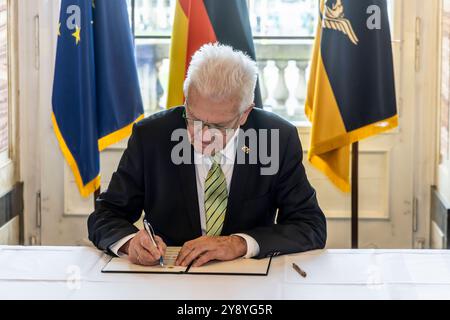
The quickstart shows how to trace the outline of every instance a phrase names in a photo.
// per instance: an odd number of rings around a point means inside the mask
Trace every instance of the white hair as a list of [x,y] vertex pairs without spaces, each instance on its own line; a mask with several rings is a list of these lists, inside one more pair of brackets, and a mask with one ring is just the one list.
[[200,95],[220,102],[233,100],[240,103],[240,111],[242,112],[254,102],[254,93],[257,81],[257,67],[255,62],[247,55],[240,51],[234,50],[229,46],[216,43],[203,45],[193,56],[187,73],[187,77],[184,83],[184,94],[187,100],[190,88],[195,88]]

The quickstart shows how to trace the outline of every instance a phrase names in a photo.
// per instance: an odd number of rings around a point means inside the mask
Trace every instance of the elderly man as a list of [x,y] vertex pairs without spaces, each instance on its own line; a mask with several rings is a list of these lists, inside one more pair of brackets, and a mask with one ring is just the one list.
[[[302,162],[302,150],[297,131],[293,125],[274,114],[254,108],[253,100],[257,77],[257,66],[248,56],[227,46],[207,44],[193,55],[184,86],[185,105],[152,116],[135,125],[126,150],[106,192],[102,193],[97,200],[97,209],[88,219],[89,239],[100,249],[112,254],[125,257],[135,264],[156,265],[168,246],[182,246],[175,264],[200,266],[212,260],[232,260],[240,257],[257,258],[323,248],[326,241],[326,221],[316,199],[315,191],[308,182]],[[143,214],[156,231],[155,246],[146,230],[139,230],[134,224]],[[182,131],[186,132],[189,148],[179,146],[184,144],[175,138],[183,136]],[[270,154],[272,170],[263,156]]]

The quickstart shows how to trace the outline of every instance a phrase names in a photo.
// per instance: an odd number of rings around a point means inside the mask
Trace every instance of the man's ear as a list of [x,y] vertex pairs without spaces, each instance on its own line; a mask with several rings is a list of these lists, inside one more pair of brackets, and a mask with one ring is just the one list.
[[249,115],[255,106],[254,102],[253,104],[248,107],[244,112],[242,115],[240,123],[241,126],[245,124],[247,120]]

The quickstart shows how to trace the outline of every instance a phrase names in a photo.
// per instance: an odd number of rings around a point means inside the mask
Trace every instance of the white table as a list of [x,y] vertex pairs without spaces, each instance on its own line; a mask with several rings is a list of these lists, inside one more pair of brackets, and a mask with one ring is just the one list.
[[[284,299],[450,299],[450,251],[412,250],[325,250],[274,258],[268,277],[252,276],[233,276],[130,274],[102,274],[101,270],[109,258],[100,251],[86,247],[26,247],[0,246],[0,299],[201,299],[231,299],[235,300]],[[300,277],[291,267],[293,260],[308,273],[307,279]]]

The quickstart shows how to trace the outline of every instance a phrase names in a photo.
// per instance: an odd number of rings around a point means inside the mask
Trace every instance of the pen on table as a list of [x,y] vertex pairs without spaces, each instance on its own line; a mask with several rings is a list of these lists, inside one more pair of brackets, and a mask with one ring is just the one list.
[[300,268],[296,263],[292,263],[292,266],[296,272],[300,274],[303,278],[306,278],[307,277],[307,273]]
[[[156,243],[155,238],[155,234],[153,229],[146,219],[144,219],[144,227],[147,232],[148,233],[151,240],[155,247],[159,250],[159,248]],[[159,261],[160,266],[162,267],[164,266],[164,262],[163,257],[161,254]]]

